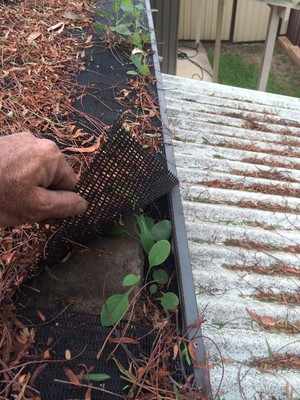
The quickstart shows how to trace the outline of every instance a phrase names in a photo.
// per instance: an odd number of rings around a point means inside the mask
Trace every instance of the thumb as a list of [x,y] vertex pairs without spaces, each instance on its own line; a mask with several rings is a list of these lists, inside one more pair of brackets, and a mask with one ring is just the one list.
[[42,220],[52,218],[63,218],[76,215],[82,214],[87,211],[88,206],[88,202],[79,195],[75,193],[70,191],[56,190],[50,190],[42,188],[38,188],[41,190],[40,196],[42,206],[40,208],[38,203],[36,206],[39,211],[39,220]]

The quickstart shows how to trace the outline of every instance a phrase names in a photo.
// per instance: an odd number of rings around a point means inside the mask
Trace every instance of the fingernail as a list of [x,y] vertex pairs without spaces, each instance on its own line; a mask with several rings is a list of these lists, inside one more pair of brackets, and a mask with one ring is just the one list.
[[88,207],[88,203],[86,201],[82,199],[82,200],[77,203],[76,209],[76,213],[78,214],[82,214],[86,212]]

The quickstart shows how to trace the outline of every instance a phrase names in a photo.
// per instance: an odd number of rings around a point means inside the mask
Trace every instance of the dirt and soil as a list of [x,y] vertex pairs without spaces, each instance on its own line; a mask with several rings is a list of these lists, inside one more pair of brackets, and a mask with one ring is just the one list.
[[144,255],[138,239],[134,235],[135,217],[127,218],[125,226],[127,233],[96,238],[90,242],[87,248],[75,252],[64,262],[44,271],[32,282],[22,289],[22,295],[19,302],[22,306],[51,307],[70,307],[75,310],[99,314],[104,303],[110,295],[124,292],[129,289],[122,286],[123,280],[127,274],[143,275]]

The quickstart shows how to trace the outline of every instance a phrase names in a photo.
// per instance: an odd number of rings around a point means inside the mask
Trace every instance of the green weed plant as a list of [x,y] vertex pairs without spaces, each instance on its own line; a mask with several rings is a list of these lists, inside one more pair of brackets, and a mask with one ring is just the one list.
[[147,53],[144,49],[147,42],[149,41],[151,33],[147,30],[143,24],[143,20],[145,13],[145,8],[143,2],[136,4],[131,0],[114,0],[111,12],[104,11],[97,9],[93,10],[107,21],[107,23],[95,23],[94,27],[103,31],[111,31],[118,36],[120,45],[125,40],[131,44],[132,50],[130,58],[131,62],[135,67],[137,69],[127,71],[127,74],[134,75],[140,74],[145,77],[149,72],[149,68],[147,64]]
[[[138,234],[139,240],[147,257],[149,266],[145,281],[149,288],[150,295],[156,297],[160,304],[167,312],[176,309],[179,304],[179,298],[174,292],[164,292],[163,288],[169,281],[169,276],[167,272],[163,267],[163,263],[167,260],[171,252],[171,247],[170,240],[172,233],[172,223],[168,220],[163,220],[155,223],[153,219],[146,216],[141,211],[137,217]],[[123,281],[123,287],[130,287],[125,293],[119,294],[115,294],[108,298],[102,308],[101,315],[101,324],[104,326],[111,326],[118,323],[126,313],[129,307],[129,297],[132,292],[141,281],[141,275],[128,274]],[[117,228],[115,233],[124,232]],[[109,231],[113,234],[113,229]]]

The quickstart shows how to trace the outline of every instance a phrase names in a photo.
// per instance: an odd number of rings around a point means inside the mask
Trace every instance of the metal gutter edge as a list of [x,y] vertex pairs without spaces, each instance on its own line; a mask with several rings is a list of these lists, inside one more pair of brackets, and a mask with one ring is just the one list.
[[[185,223],[180,191],[179,186],[176,186],[168,196],[170,218],[173,225],[173,250],[175,258],[178,283],[180,294],[180,302],[183,315],[183,323],[185,328],[188,329],[188,338],[194,342],[196,359],[199,364],[203,366],[203,370],[194,366],[194,371],[197,388],[208,398],[212,398],[211,388],[209,374],[206,367],[207,361],[201,329],[200,327],[196,327],[199,318],[189,252]],[[156,41],[155,33],[151,9],[150,0],[145,0],[152,45],[155,74],[157,81],[158,96],[163,130],[163,135],[165,146],[165,152],[168,168],[175,176],[178,176],[176,168],[174,152],[169,127],[168,117],[166,111],[166,105]]]

